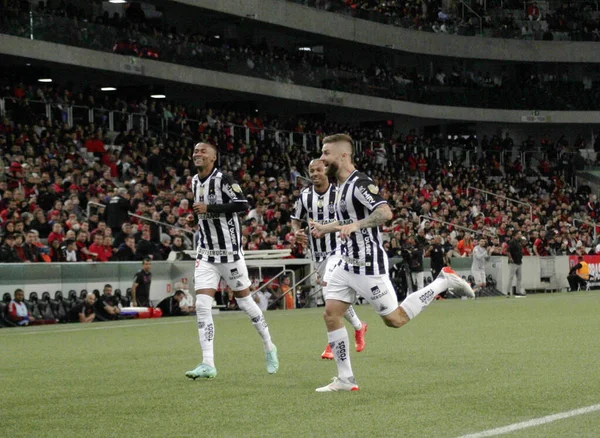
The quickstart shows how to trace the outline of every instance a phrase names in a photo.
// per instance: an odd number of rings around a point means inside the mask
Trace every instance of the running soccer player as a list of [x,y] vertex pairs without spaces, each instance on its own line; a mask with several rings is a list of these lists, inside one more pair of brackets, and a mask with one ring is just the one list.
[[[199,337],[203,360],[194,370],[186,372],[186,376],[193,379],[200,378],[214,378],[217,374],[214,362],[213,342],[215,331],[211,310],[214,297],[222,276],[233,292],[238,305],[250,318],[255,328],[263,340],[268,374],[273,374],[278,371],[279,365],[276,345],[272,343],[269,329],[262,312],[249,294],[250,281],[242,250],[242,241],[238,214],[247,209],[247,201],[239,185],[229,176],[216,169],[217,150],[214,145],[206,143],[197,143],[191,157],[198,174],[192,178],[193,207],[200,233],[195,268],[196,311]],[[191,215],[187,218],[189,223],[195,223],[195,216]]]
[[469,284],[448,267],[444,268],[434,282],[410,295],[399,306],[388,273],[388,259],[383,246],[383,239],[379,227],[392,218],[393,214],[385,199],[379,193],[379,188],[367,175],[356,170],[353,161],[354,147],[352,138],[344,134],[337,134],[324,138],[321,159],[325,165],[327,175],[337,178],[338,187],[335,204],[337,222],[326,224],[313,223],[311,232],[314,237],[321,238],[330,233],[339,232],[342,240],[341,259],[337,265],[328,265],[326,274],[328,279],[325,289],[326,302],[324,319],[327,327],[329,343],[334,353],[338,374],[329,385],[317,388],[316,392],[355,391],[359,389],[352,370],[348,345],[348,335],[343,322],[343,317],[351,303],[355,300],[355,291],[366,299],[371,304],[387,326],[400,328],[414,318],[441,293],[449,288],[453,288],[455,292],[475,297]]
[[[325,167],[323,161],[317,159],[311,161],[309,165],[309,176],[314,185],[303,190],[296,203],[295,209],[292,215],[292,227],[298,242],[306,244],[309,238],[301,227],[301,221],[307,218],[309,222],[324,224],[336,221],[334,204],[336,192],[336,186],[330,183],[328,178],[325,174]],[[326,281],[325,277],[326,267],[329,263],[335,264],[340,261],[341,255],[339,251],[340,245],[335,233],[318,239],[310,236],[311,257],[318,275],[318,281],[324,286]],[[355,328],[355,347],[357,352],[363,351],[365,347],[365,334],[367,330],[367,324],[361,321],[351,305],[343,316]],[[335,358],[328,343],[320,358],[331,360]]]

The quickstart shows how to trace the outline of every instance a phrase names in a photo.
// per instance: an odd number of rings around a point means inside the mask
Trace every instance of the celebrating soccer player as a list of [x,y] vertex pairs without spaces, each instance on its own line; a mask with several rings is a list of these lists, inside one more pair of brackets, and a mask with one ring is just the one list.
[[[242,240],[238,214],[247,209],[247,202],[240,186],[229,176],[216,169],[217,151],[216,146],[206,143],[197,143],[194,148],[192,159],[198,173],[192,178],[193,210],[196,214],[200,234],[195,269],[196,308],[200,345],[202,350],[203,360],[199,367],[185,373],[188,378],[214,378],[217,374],[214,362],[213,342],[215,331],[212,315],[212,302],[222,276],[233,292],[240,309],[246,312],[263,341],[268,373],[273,374],[277,372],[279,365],[276,346],[272,343],[269,329],[262,312],[249,294],[250,281],[242,250]],[[189,215],[188,222],[195,222],[193,215]]]
[[337,265],[327,265],[325,292],[326,302],[324,319],[327,327],[329,343],[334,354],[338,374],[329,385],[317,388],[316,392],[355,391],[359,389],[352,371],[348,346],[349,340],[343,321],[343,316],[355,299],[355,291],[366,299],[371,304],[387,326],[401,327],[415,317],[441,293],[449,288],[453,288],[454,292],[474,297],[473,291],[467,282],[454,273],[450,268],[444,268],[435,281],[426,287],[411,294],[399,306],[388,273],[388,259],[384,249],[380,226],[392,218],[392,211],[371,178],[355,169],[353,160],[354,146],[352,138],[344,133],[324,138],[321,159],[325,165],[327,175],[336,178],[338,186],[335,207],[337,221],[327,224],[312,223],[312,235],[319,239],[330,233],[339,232],[342,240],[341,259]]
[[[301,243],[307,243],[309,239],[301,227],[301,221],[307,219],[312,223],[327,224],[335,221],[335,204],[336,189],[335,185],[331,184],[325,173],[325,167],[323,161],[317,159],[310,162],[309,167],[309,175],[313,185],[303,190],[296,203],[295,210],[292,216],[292,225],[297,241]],[[332,234],[318,239],[310,235],[311,257],[318,275],[318,279],[322,285],[326,284],[327,279],[325,278],[326,266],[330,264],[335,265],[341,260],[340,244],[336,235]],[[365,344],[364,336],[367,329],[367,324],[361,321],[351,305],[343,316],[355,328],[355,347],[357,352],[363,351]],[[321,355],[322,359],[335,359],[329,343]]]

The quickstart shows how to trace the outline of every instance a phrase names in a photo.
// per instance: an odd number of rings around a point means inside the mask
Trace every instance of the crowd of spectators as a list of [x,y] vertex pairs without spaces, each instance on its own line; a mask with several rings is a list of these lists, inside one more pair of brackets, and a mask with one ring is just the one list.
[[594,77],[570,78],[567,74],[559,77],[554,73],[519,73],[503,69],[492,72],[483,71],[475,64],[461,68],[446,63],[430,68],[430,60],[417,63],[422,67],[404,68],[405,62],[397,57],[392,50],[384,60],[379,54],[363,50],[351,63],[340,58],[336,48],[326,48],[323,53],[279,47],[267,44],[265,40],[258,42],[233,39],[211,33],[194,30],[182,32],[171,26],[146,20],[138,16],[92,16],[90,11],[75,8],[67,2],[53,8],[49,6],[36,10],[33,16],[33,31],[29,14],[7,13],[0,18],[0,31],[29,38],[32,34],[34,38],[127,55],[151,58],[175,63],[269,79],[275,81],[430,104],[479,107],[560,110],[582,109],[587,110],[597,109],[600,92]]
[[[487,234],[492,245],[502,245],[518,228],[531,244],[541,238],[550,254],[598,252],[594,230],[586,225],[573,225],[576,218],[593,224],[600,213],[600,205],[595,196],[570,184],[571,175],[581,156],[573,152],[586,144],[581,137],[570,145],[564,136],[555,141],[548,138],[524,140],[521,149],[540,148],[542,159],[538,162],[523,162],[505,157],[501,166],[501,153],[517,149],[510,135],[492,137],[447,139],[442,136],[422,136],[414,130],[388,135],[375,129],[304,120],[281,121],[271,117],[198,109],[198,129],[193,131],[186,124],[176,125],[167,137],[151,132],[122,131],[106,145],[107,133],[90,123],[69,128],[62,120],[47,121],[41,113],[28,124],[8,114],[0,123],[0,149],[2,153],[0,192],[0,223],[2,238],[0,257],[5,262],[41,262],[120,261],[168,258],[171,251],[193,250],[193,232],[184,221],[191,204],[190,182],[193,174],[190,159],[193,143],[202,140],[218,145],[221,170],[232,174],[246,192],[251,210],[242,216],[244,249],[290,249],[292,257],[306,257],[306,249],[296,243],[290,229],[290,212],[300,192],[309,159],[319,156],[318,150],[291,143],[288,135],[277,136],[273,130],[283,125],[295,126],[294,132],[312,131],[316,136],[345,131],[366,145],[356,156],[357,167],[364,170],[375,180],[394,211],[394,220],[385,227],[391,257],[404,246],[413,242],[423,245],[439,234],[458,256],[466,253],[458,248],[463,233],[449,223]],[[450,164],[444,155],[450,147],[473,153],[469,165],[457,154]],[[249,128],[250,141],[232,136],[233,121]],[[467,189],[471,186],[532,205],[510,203],[499,197],[482,197],[481,192]],[[170,225],[162,228],[144,217]],[[11,89],[16,96],[22,92],[19,84]],[[26,102],[23,94],[18,102]]]
[[592,2],[563,2],[556,8],[548,8],[549,2],[529,1],[525,3],[514,0],[499,2],[468,2],[465,7],[461,2],[455,2],[455,9],[446,9],[439,0],[315,0],[284,0],[332,12],[346,14],[358,18],[393,25],[413,30],[469,36],[482,35],[487,37],[549,40],[562,39],[577,41],[600,41],[600,17],[597,13],[597,5]]

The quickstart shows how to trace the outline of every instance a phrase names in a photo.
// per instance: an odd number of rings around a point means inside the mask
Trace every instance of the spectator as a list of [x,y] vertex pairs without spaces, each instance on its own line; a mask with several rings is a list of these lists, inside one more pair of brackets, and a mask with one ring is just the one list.
[[54,240],[57,240],[60,245],[64,239],[63,228],[60,222],[56,222],[52,224],[52,231],[49,235],[47,241],[49,246],[52,244]]
[[106,211],[107,225],[112,229],[115,234],[119,232],[121,229],[122,224],[128,220],[128,214],[131,208],[130,199],[132,198],[126,188],[119,188],[116,195],[110,199]]
[[66,245],[64,249],[64,262],[77,262],[84,261],[80,253],[77,249],[77,245],[75,240],[71,239],[68,239],[65,241]]
[[464,238],[458,242],[457,247],[457,249],[461,257],[470,257],[473,251],[474,247],[474,245],[472,237],[470,233],[465,233]]
[[65,322],[69,322],[90,323],[94,321],[96,317],[95,309],[96,297],[93,293],[87,293],[85,300],[80,303],[73,306],[67,313],[65,318]]
[[106,284],[103,289],[103,293],[98,301],[96,301],[95,306],[96,320],[101,321],[115,320],[119,318],[121,311],[117,298],[113,296],[113,290],[112,285]]
[[112,255],[112,251],[107,252],[103,241],[103,236],[97,232],[94,236],[93,243],[89,246],[88,251],[92,256],[92,261],[102,262],[106,262]]
[[152,276],[151,269],[151,258],[144,258],[142,262],[142,269],[136,273],[131,290],[132,300],[132,307],[149,307],[150,303],[149,296],[150,298],[151,276]]
[[119,247],[115,255],[116,259],[119,261],[132,261],[136,260],[136,247],[134,238],[131,236],[127,236],[124,242]]
[[14,298],[9,304],[7,311],[7,315],[10,320],[20,326],[25,326],[31,323],[35,322],[35,318],[31,314],[28,309],[24,301],[24,291],[21,289],[16,289],[14,293]]
[[163,316],[185,316],[189,314],[187,310],[180,307],[180,303],[184,300],[185,296],[184,292],[181,290],[177,290],[173,296],[165,298],[156,306],[161,309]]
[[142,260],[146,258],[154,259],[157,252],[156,246],[152,243],[149,229],[144,229],[141,233],[141,237],[136,246],[136,260]]
[[0,249],[0,263],[21,263],[22,261],[17,252],[15,248],[15,243],[13,234],[7,234],[4,238],[4,242]]
[[21,258],[26,263],[33,263],[42,261],[40,255],[39,248],[35,244],[35,240],[36,234],[32,231],[28,231],[25,236],[25,241],[22,245],[22,250],[23,250]]
[[162,260],[167,260],[172,249],[171,248],[171,238],[167,235],[163,235],[161,239],[161,243],[159,248],[159,252]]

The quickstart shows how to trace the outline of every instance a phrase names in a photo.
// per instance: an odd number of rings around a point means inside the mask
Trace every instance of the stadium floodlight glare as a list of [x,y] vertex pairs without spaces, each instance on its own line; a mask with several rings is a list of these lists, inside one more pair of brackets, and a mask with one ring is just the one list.
[[162,94],[153,94],[149,97],[156,99],[162,99],[166,98],[166,95]]
[[299,47],[298,49],[299,51],[303,51],[312,52],[312,48],[310,47]]
[[128,3],[127,2],[127,0],[109,0],[109,3],[118,4]]
[[38,79],[38,82],[45,83],[51,83],[52,81],[52,79],[50,78],[42,78]]
[[103,91],[115,91],[118,90],[114,87],[101,87],[100,90]]

